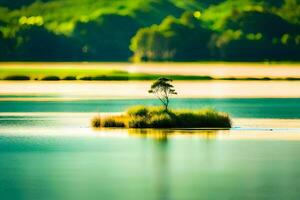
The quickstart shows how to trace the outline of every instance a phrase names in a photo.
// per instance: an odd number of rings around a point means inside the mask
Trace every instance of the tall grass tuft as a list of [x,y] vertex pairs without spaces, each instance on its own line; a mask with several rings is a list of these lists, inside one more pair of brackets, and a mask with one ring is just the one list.
[[147,117],[149,113],[149,108],[148,108],[144,106],[140,105],[141,106],[134,106],[128,109],[127,112],[128,115],[134,117]]
[[149,120],[150,127],[153,128],[170,128],[177,127],[176,120],[177,119],[171,116],[173,115],[169,115],[171,114],[166,112],[165,113],[154,115],[151,116]]
[[129,116],[128,124],[128,128],[150,128],[150,125],[147,120],[149,120],[145,117],[137,116],[133,117],[135,116],[131,116],[130,118]]
[[106,127],[119,127],[121,128],[126,127],[125,122],[124,120],[123,122],[123,119],[119,117],[113,117],[112,116],[104,118],[102,123],[103,125],[101,126]]
[[97,128],[101,127],[101,118],[98,114],[98,116],[93,117],[91,121],[91,123],[92,127]]

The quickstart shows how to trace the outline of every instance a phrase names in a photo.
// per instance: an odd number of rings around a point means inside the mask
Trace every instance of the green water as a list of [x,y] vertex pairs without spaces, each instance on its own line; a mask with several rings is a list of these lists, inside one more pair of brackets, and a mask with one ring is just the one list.
[[[300,198],[300,139],[281,140],[271,138],[291,134],[299,139],[300,129],[275,129],[271,131],[265,130],[273,127],[258,127],[252,128],[240,127],[238,123],[231,131],[179,131],[174,130],[160,131],[148,131],[142,134],[132,130],[106,129],[99,131],[92,130],[89,126],[90,114],[93,107],[98,107],[102,111],[112,110],[118,113],[138,100],[83,100],[76,101],[35,102],[31,101],[0,101],[0,199],[9,200],[21,199],[25,200],[40,199],[53,200],[94,199],[113,200],[117,199],[150,200],[222,199],[234,200],[246,199],[279,200],[284,199],[295,200]],[[180,108],[184,106],[191,108],[197,108],[206,103],[223,111],[227,111],[235,117],[268,118],[278,119],[283,118],[300,118],[300,108],[299,99],[179,99],[172,102],[174,107]],[[142,100],[143,104],[151,105],[156,103],[151,100]],[[250,139],[246,137],[255,133],[259,136],[255,139]],[[260,138],[259,134],[266,134],[271,137]]]
[[[235,98],[222,98],[218,99],[208,98],[201,99],[193,98],[179,98],[177,99],[172,99],[170,105],[172,108],[179,109],[197,109],[205,107],[210,107],[215,108],[221,111],[228,112],[232,117],[247,118],[300,118],[300,98],[247,98],[243,99]],[[128,107],[136,105],[160,105],[158,99],[107,99],[103,100],[77,100],[67,101],[69,100],[61,101],[34,101],[30,100],[26,101],[0,101],[0,112],[121,112],[125,111]]]
[[300,157],[300,142],[286,141],[251,141],[243,140],[229,141],[189,137],[168,139],[155,139],[130,137],[126,138],[118,137],[109,138],[102,137],[0,137],[0,186],[1,199],[123,199],[239,199],[299,199],[300,193]]

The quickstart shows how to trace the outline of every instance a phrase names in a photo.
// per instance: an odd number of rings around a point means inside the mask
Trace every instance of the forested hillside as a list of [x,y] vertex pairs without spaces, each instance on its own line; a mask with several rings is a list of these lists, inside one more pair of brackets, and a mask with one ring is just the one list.
[[293,61],[300,60],[300,0],[245,0],[241,1],[231,0],[105,0],[98,1],[88,0],[0,0],[0,60],[7,61],[145,61],[205,61],[214,60],[237,61],[263,61],[267,60],[276,61]]

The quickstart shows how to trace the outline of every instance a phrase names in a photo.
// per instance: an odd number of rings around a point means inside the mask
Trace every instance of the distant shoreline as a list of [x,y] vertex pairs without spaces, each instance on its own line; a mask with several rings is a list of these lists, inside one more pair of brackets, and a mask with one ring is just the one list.
[[134,74],[130,75],[126,76],[103,75],[95,76],[86,76],[78,78],[75,76],[67,76],[62,78],[58,76],[47,76],[40,78],[31,78],[30,76],[18,75],[13,75],[2,78],[0,81],[144,81],[155,80],[159,78],[164,76],[176,81],[300,81],[300,77],[287,77],[283,78],[267,77],[227,77],[219,78],[208,76],[196,76],[174,75],[162,75],[146,74],[138,75]]
[[[21,63],[13,62],[0,62],[0,79],[15,80],[21,79],[22,80],[43,80],[102,80],[153,80],[163,76],[169,77],[175,80],[300,80],[300,63],[270,63],[266,62],[256,63],[243,63],[221,62],[198,62],[193,63],[187,62],[180,62],[176,63],[172,62],[156,63],[122,63],[104,62],[100,63],[94,62],[68,62],[64,63],[52,62],[54,63],[30,62]],[[15,77],[17,76],[29,76],[27,77]]]

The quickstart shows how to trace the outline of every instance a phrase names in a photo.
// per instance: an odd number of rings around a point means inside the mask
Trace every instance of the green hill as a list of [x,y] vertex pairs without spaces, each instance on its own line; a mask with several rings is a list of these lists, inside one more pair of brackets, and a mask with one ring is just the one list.
[[[0,60],[59,61],[80,61],[85,60],[108,61],[126,61],[132,58],[139,60],[238,60],[298,60],[300,39],[299,25],[300,21],[300,9],[299,0],[245,0],[241,1],[229,0],[189,0],[185,1],[177,0],[104,0],[100,1],[88,0],[5,0],[0,0]],[[265,56],[252,55],[250,51],[241,55],[234,52],[240,52],[241,47],[254,51],[262,46],[267,50],[259,52]],[[146,56],[137,50],[142,50],[152,55],[156,51],[160,52],[154,56]],[[275,48],[277,52],[267,52],[268,48]],[[142,46],[130,49],[135,43]],[[137,42],[137,37],[147,43]],[[265,26],[275,22],[277,26]],[[192,15],[192,19],[183,18]],[[170,15],[175,19],[170,21]],[[172,56],[165,56],[171,52]],[[157,43],[158,36],[161,42]],[[279,35],[277,28],[281,29]]]

